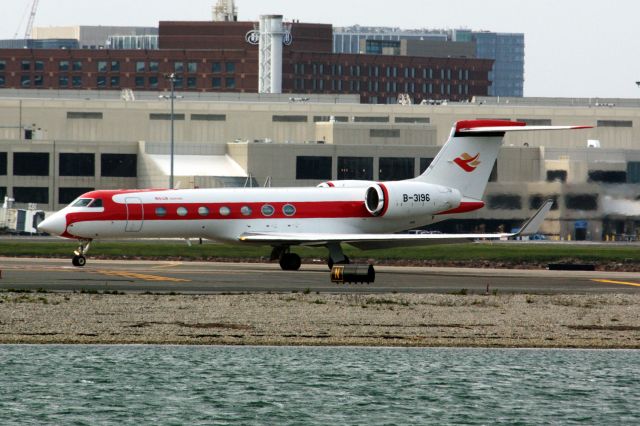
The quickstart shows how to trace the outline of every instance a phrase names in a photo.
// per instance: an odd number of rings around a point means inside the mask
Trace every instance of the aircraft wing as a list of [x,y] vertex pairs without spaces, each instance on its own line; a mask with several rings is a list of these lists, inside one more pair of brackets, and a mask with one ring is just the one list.
[[517,233],[491,233],[479,234],[475,233],[461,234],[352,234],[330,233],[291,233],[269,232],[251,232],[240,235],[239,240],[243,242],[277,245],[297,245],[320,246],[330,243],[346,243],[362,249],[370,249],[395,247],[458,243],[480,239],[501,239],[524,235],[531,235],[537,233],[552,205],[554,200],[546,200],[539,209],[522,227]]

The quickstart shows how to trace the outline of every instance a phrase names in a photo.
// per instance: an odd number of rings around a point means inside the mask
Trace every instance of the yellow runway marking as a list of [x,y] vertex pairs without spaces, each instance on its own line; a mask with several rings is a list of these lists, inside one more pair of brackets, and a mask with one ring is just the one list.
[[177,278],[169,277],[153,275],[145,274],[123,271],[116,271],[98,270],[94,271],[96,272],[105,275],[144,280],[145,281],[158,281],[181,282],[189,282],[192,280]]
[[602,279],[592,279],[592,281],[609,284],[614,284],[631,286],[640,287],[640,283],[634,282],[618,281]]

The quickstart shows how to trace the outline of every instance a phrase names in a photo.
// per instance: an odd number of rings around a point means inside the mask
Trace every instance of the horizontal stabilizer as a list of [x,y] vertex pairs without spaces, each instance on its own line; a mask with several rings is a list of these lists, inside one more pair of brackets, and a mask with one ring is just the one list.
[[508,132],[538,131],[545,130],[567,130],[588,129],[593,127],[591,126],[497,126],[493,127],[478,127],[462,128],[458,129],[458,132],[463,133],[479,133],[477,134],[485,133]]

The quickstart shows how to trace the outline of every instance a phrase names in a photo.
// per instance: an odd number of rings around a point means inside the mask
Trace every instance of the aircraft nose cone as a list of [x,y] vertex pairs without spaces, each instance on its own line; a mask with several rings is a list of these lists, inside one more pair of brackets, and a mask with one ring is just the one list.
[[45,232],[51,234],[60,235],[65,232],[66,226],[66,219],[64,215],[55,214],[47,218],[38,225],[38,231]]

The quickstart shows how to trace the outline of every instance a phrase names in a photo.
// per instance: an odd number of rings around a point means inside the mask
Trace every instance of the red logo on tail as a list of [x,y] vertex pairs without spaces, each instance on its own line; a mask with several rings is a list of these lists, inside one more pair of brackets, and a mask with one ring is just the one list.
[[472,157],[466,152],[460,156],[452,160],[465,171],[470,172],[474,171],[481,163],[478,159],[480,155],[479,153]]

